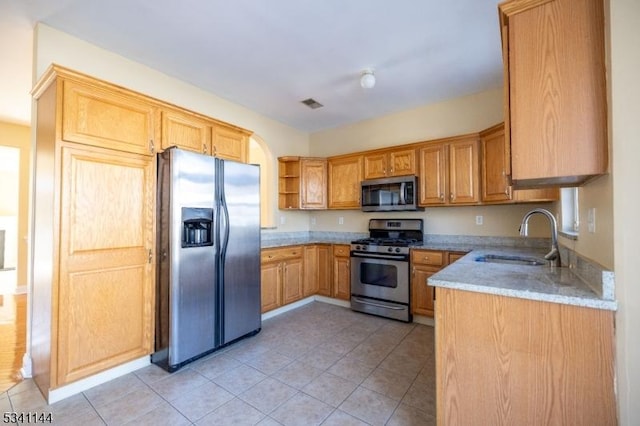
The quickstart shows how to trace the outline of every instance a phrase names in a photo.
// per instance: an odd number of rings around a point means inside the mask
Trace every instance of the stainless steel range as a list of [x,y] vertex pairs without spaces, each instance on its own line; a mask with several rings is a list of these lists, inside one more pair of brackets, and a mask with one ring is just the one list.
[[423,239],[423,219],[370,219],[369,224],[370,238],[353,241],[351,245],[351,306],[352,310],[386,317],[408,322],[412,321],[410,306],[409,261],[409,251],[411,246],[422,245]]

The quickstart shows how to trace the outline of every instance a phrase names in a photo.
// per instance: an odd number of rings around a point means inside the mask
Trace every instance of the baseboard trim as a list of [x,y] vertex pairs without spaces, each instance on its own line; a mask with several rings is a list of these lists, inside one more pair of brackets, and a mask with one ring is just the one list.
[[282,314],[310,303],[316,301],[326,303],[343,307],[350,308],[350,302],[345,300],[340,299],[336,299],[324,296],[318,295],[313,295],[308,297],[262,314],[261,318],[264,320],[275,317]]
[[435,327],[435,322],[434,318],[429,317],[420,315],[413,314],[413,322],[416,323],[433,327]]
[[99,373],[84,379],[79,380],[68,385],[53,389],[49,391],[48,399],[48,403],[52,404],[82,392],[93,387],[104,383],[150,365],[150,356],[145,356]]
[[285,305],[281,307],[267,312],[262,314],[261,318],[264,320],[280,315],[287,312],[305,305],[314,301],[315,299],[313,295],[308,297],[289,304]]

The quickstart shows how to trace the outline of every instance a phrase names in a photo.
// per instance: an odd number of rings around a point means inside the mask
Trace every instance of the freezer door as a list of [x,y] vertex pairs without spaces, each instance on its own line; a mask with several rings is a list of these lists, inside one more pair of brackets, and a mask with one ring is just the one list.
[[[216,194],[215,175],[215,158],[177,149],[172,152],[172,170],[170,206],[171,211],[170,266],[170,341],[168,359],[169,365],[177,365],[216,348],[216,308],[217,304],[216,277],[216,259],[218,247],[213,243],[215,235],[205,236],[204,231],[199,237],[197,232],[208,223],[212,225],[217,214],[215,203]],[[215,233],[213,227],[210,232]]]
[[220,165],[222,181],[220,182],[222,203],[220,210],[220,267],[219,274],[223,283],[221,299],[225,302],[219,305],[224,319],[222,326],[223,345],[261,328],[260,291],[260,215],[259,166],[229,161],[218,160]]

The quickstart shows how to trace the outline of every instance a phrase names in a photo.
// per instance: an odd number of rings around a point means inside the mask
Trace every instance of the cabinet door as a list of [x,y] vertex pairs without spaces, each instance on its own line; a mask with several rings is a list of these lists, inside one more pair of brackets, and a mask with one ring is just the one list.
[[317,265],[318,294],[330,297],[332,294],[332,251],[330,245],[317,245],[318,250]]
[[350,300],[351,293],[350,292],[350,278],[351,274],[350,270],[349,245],[333,245],[333,289],[332,293],[333,297],[346,300]]
[[319,289],[319,265],[318,261],[319,247],[316,245],[311,245],[309,246],[305,246],[303,250],[304,254],[304,274],[303,289],[302,294],[304,298],[317,293]]
[[386,152],[381,153],[369,154],[363,156],[364,172],[364,179],[370,179],[386,177],[388,172],[387,168],[388,168],[387,160],[388,156]]
[[211,132],[209,124],[204,120],[198,118],[178,111],[172,111],[166,110],[162,112],[162,148],[166,149],[172,146],[177,146],[181,148],[206,154],[211,153]]
[[154,263],[155,161],[150,157],[96,148],[62,147],[61,205],[59,269],[59,290],[53,311],[57,310],[57,345],[51,356],[57,360],[57,378],[52,378],[52,387],[68,383],[148,354],[152,351],[154,283]]
[[580,1],[524,2],[508,1],[500,4],[504,27],[506,91],[505,96],[510,127],[512,170],[513,181],[537,184],[562,183],[579,183],[591,176],[607,172],[608,163],[607,130],[607,90],[606,80],[604,3],[600,1]]
[[614,346],[614,313],[610,311],[444,288],[438,288],[435,326],[437,423],[443,425],[533,425],[548,424],[617,425],[616,413]]
[[481,170],[482,180],[481,188],[482,190],[482,201],[487,202],[506,201],[510,200],[511,196],[509,181],[506,168],[507,158],[505,158],[505,148],[504,125],[499,126],[481,134],[482,154]]
[[396,176],[413,175],[417,174],[416,165],[416,151],[412,148],[407,150],[394,150],[389,153],[390,172],[389,176]]
[[282,303],[286,304],[294,302],[302,298],[303,266],[303,262],[302,258],[284,261],[282,267]]
[[329,196],[329,208],[338,209],[356,209],[360,208],[361,185],[363,170],[363,158],[360,154],[355,156],[329,158],[328,162]]
[[419,190],[420,194],[419,205],[446,204],[447,200],[446,175],[447,171],[446,158],[446,145],[442,144],[433,144],[421,148],[419,152],[420,164],[420,175]]
[[449,145],[449,203],[454,204],[460,204],[475,203],[479,202],[479,189],[478,162],[479,158],[478,151],[478,140],[474,138],[467,141],[454,142]]
[[326,209],[327,205],[327,164],[326,160],[320,159],[303,159],[301,162],[301,209]]
[[213,124],[212,131],[212,153],[214,156],[240,162],[247,162],[248,152],[248,135],[245,133],[235,129],[218,124]]
[[154,137],[154,121],[155,107],[147,102],[132,95],[126,95],[73,81],[65,80],[63,86],[62,140],[113,149],[128,152],[149,155],[155,154]]
[[412,269],[411,282],[411,289],[412,293],[411,302],[412,313],[425,316],[432,317],[434,316],[434,304],[433,299],[435,289],[427,284],[427,279],[441,268],[433,267],[428,267],[420,265],[414,265]]
[[263,313],[281,306],[281,292],[280,277],[281,271],[279,262],[274,262],[270,263],[262,263],[261,268],[261,312]]

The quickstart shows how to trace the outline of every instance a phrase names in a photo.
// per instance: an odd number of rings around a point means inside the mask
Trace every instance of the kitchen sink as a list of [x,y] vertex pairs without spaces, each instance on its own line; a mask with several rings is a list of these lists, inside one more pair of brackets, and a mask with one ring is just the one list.
[[547,261],[538,258],[527,256],[510,255],[492,254],[487,254],[475,258],[475,262],[499,263],[518,265],[539,266],[546,265]]

